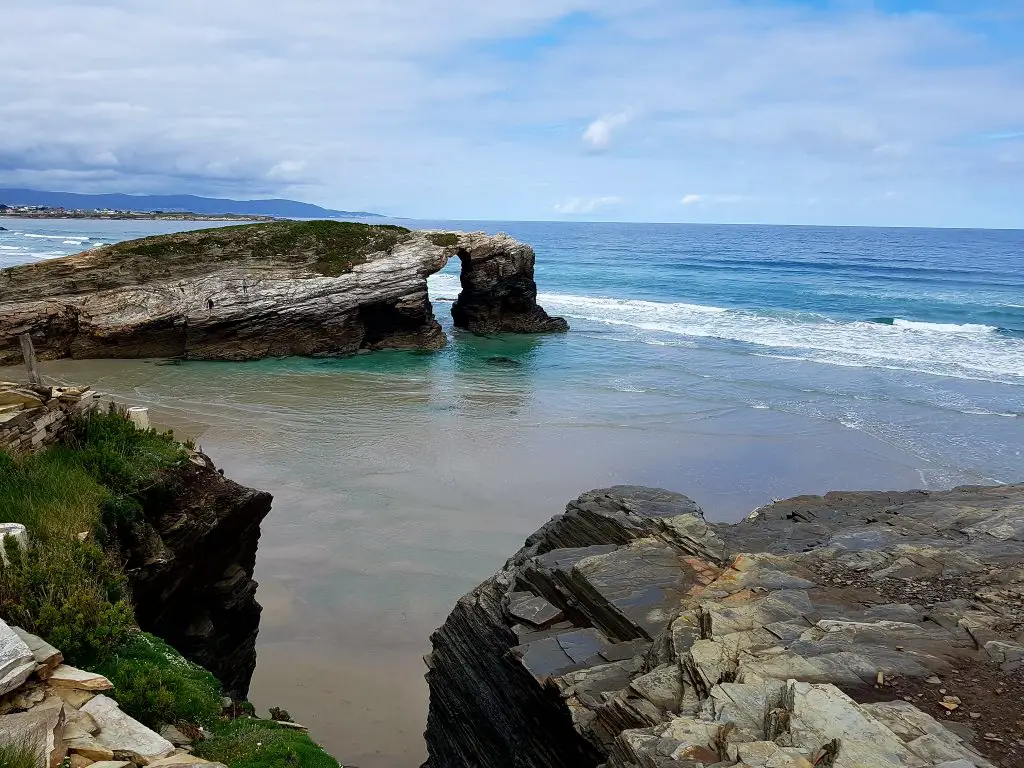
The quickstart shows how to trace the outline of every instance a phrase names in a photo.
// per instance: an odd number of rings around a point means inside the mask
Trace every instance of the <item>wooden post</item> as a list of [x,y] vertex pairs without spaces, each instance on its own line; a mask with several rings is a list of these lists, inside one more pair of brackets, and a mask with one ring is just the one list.
[[20,334],[20,342],[25,363],[28,370],[30,383],[34,385],[42,385],[41,377],[38,370],[34,348],[29,333]]

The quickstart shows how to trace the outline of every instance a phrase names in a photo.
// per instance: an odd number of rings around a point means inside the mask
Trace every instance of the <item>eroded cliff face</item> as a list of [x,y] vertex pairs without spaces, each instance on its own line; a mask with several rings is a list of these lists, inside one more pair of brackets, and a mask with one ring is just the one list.
[[228,696],[244,700],[257,662],[255,646],[261,610],[255,596],[257,586],[253,575],[262,519],[271,511],[271,494],[247,488],[223,477],[205,455],[193,452],[190,461],[163,474],[155,484],[139,496],[143,518],[123,522],[114,533],[132,585],[136,617],[141,627],[165,640],[185,656],[211,671],[222,683]]
[[430,708],[426,735],[430,767],[693,768],[700,765],[832,768],[1021,765],[1020,702],[1024,696],[1024,485],[936,492],[832,494],[774,503],[738,525],[708,525],[694,501],[673,492],[623,486],[586,493],[534,535],[500,572],[464,597],[432,639],[433,651],[427,658]]
[[456,325],[476,333],[566,331],[566,322],[546,315],[536,304],[533,249],[506,236],[410,231],[403,228],[323,221],[319,222],[282,222],[210,229],[149,238],[95,249],[83,254],[0,271],[0,365],[19,362],[18,335],[29,332],[40,358],[165,357],[188,359],[248,360],[269,356],[348,355],[364,349],[441,349],[447,341],[429,302],[426,279],[455,256],[462,261],[464,290],[454,311]]

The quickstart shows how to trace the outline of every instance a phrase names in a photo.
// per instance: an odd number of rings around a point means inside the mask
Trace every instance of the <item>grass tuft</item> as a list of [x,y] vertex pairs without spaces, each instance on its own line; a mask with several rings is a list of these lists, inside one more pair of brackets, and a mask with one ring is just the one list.
[[28,744],[14,743],[1,743],[0,748],[0,768],[37,768],[39,758],[36,747]]

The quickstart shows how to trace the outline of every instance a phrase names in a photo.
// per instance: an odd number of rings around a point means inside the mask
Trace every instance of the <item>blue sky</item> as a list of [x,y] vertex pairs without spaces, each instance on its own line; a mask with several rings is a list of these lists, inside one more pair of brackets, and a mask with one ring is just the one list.
[[261,0],[171,0],[147,4],[131,0],[5,0],[0,44],[0,184],[75,191],[182,192],[240,197],[287,196],[331,206],[422,218],[676,221],[1024,227],[1024,0],[839,0],[525,0],[497,5],[455,0],[293,0],[286,6]]

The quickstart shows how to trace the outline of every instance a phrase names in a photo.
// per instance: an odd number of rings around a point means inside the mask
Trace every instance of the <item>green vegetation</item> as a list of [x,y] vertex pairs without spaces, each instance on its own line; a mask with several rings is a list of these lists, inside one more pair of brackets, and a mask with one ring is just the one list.
[[441,247],[454,247],[458,245],[459,241],[459,236],[455,233],[430,233],[427,238],[435,245]]
[[214,728],[214,738],[196,744],[195,754],[200,757],[225,764],[232,768],[339,768],[339,763],[316,744],[303,732],[265,720],[240,718],[218,725]]
[[214,261],[230,261],[248,257],[259,259],[279,258],[298,263],[308,263],[317,272],[325,276],[337,276],[347,273],[373,253],[390,251],[411,232],[407,228],[391,225],[369,225],[361,223],[319,220],[315,221],[282,221],[263,224],[238,225],[141,239],[111,246],[108,250],[118,261],[141,276],[161,274],[151,262],[173,258],[185,269],[204,268]]
[[0,451],[0,488],[4,521],[25,524],[32,544],[23,552],[12,539],[4,543],[9,563],[0,565],[0,617],[41,636],[61,650],[69,662],[83,667],[100,663],[125,642],[134,623],[128,584],[115,558],[100,545],[111,526],[128,519],[139,507],[132,496],[156,481],[159,472],[187,459],[185,451],[170,435],[138,430],[118,413],[93,414],[76,425],[68,445],[51,448],[41,454],[14,458]]
[[221,692],[219,682],[205,669],[187,660],[160,639],[144,632],[133,632],[126,642],[95,670],[109,679],[114,685],[114,696],[123,711],[150,727],[157,729],[163,724],[184,722],[208,726],[216,722],[221,712]]
[[69,539],[39,539],[24,552],[13,539],[7,538],[5,548],[9,564],[0,563],[0,614],[6,621],[39,635],[61,650],[68,662],[81,666],[87,666],[105,658],[126,639],[134,621],[126,582],[116,563],[95,543]]
[[[222,716],[220,684],[208,671],[190,662],[158,638],[136,629],[128,585],[115,554],[102,546],[120,525],[130,525],[141,512],[139,494],[152,492],[163,472],[187,460],[187,453],[171,434],[139,430],[114,409],[105,414],[94,413],[76,425],[66,444],[36,455],[13,457],[0,451],[0,492],[4,522],[22,522],[29,529],[31,545],[24,551],[12,537],[2,542],[8,562],[0,561],[0,617],[39,635],[62,650],[69,663],[102,673],[114,684],[113,696],[124,711],[155,730],[166,723],[201,725],[212,731],[213,737],[197,744],[197,755],[237,768],[340,768],[339,764],[301,731],[249,717],[229,720]],[[0,768],[36,768],[36,757],[31,749],[0,745]],[[244,702],[237,710],[251,713],[251,706]]]
[[30,745],[16,744],[0,744],[0,768],[37,768],[38,761],[36,749]]

